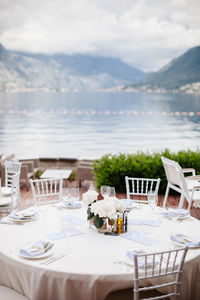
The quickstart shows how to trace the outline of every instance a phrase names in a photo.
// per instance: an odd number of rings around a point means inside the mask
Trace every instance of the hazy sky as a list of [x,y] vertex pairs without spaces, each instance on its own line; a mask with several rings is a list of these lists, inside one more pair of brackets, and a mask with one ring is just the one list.
[[163,66],[173,58],[181,54],[190,48],[195,46],[200,45],[200,0],[0,0],[0,41],[4,47],[9,49],[48,53],[63,52],[69,54],[80,53],[116,57],[134,66],[146,71],[156,70]]

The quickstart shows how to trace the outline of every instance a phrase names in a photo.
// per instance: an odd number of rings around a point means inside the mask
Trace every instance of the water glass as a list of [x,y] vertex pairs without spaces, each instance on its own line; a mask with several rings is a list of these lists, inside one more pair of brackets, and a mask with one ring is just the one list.
[[104,197],[108,197],[110,193],[110,187],[108,186],[101,186],[100,191],[101,195]]
[[70,198],[70,188],[64,188],[62,192],[62,197],[64,201],[68,201]]
[[70,195],[71,200],[75,201],[79,201],[80,199],[80,195],[79,188],[71,188]]
[[147,198],[149,206],[152,208],[152,213],[154,209],[157,205],[158,200],[157,195],[158,194],[154,191],[149,191],[147,195]]
[[178,206],[172,206],[168,208],[168,215],[170,219],[174,221],[178,220],[178,219],[180,215],[180,210]]
[[115,187],[110,187],[109,197],[115,197],[116,195]]

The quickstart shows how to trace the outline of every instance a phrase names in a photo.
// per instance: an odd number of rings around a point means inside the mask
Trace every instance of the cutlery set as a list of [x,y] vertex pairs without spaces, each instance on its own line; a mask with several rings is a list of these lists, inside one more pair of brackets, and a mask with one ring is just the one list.
[[40,263],[42,265],[47,265],[52,263],[66,256],[66,254],[60,254],[56,255]]

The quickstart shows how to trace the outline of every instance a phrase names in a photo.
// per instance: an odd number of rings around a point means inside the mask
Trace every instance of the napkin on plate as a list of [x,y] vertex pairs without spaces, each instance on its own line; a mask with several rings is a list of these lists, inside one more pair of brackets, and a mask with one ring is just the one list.
[[128,231],[128,232],[121,234],[120,233],[120,237],[129,239],[142,244],[148,246],[150,246],[159,242],[160,241],[156,239],[145,235],[143,235],[135,231]]
[[175,234],[170,236],[170,237],[173,242],[184,245],[185,246],[189,246],[196,247],[200,246],[200,239],[196,238],[191,238],[183,234],[179,233]]
[[45,240],[40,240],[33,244],[23,248],[19,250],[19,254],[23,255],[24,256],[31,257],[35,257],[40,255],[46,252],[52,248],[54,244],[53,242]]
[[38,216],[38,212],[34,210],[24,210],[20,211],[12,211],[8,216],[9,218],[17,220],[30,220],[37,217]]
[[69,234],[70,237],[75,236],[77,236],[85,233],[75,228],[67,228],[66,230],[58,232],[51,233],[47,235],[48,238],[52,240],[54,240],[65,239],[66,237],[65,231],[68,235]]
[[139,225],[144,224],[142,225],[147,225],[155,227],[159,227],[161,225],[161,221],[160,220],[144,219],[129,219],[129,222],[127,222],[131,225]]
[[[145,258],[143,257],[139,257],[138,259],[138,263],[139,267],[151,266],[153,265],[153,261],[152,257],[148,257],[147,261],[145,263]],[[133,264],[133,256],[136,254],[140,254],[145,253],[144,251],[140,250],[127,250],[126,254],[129,259],[129,263],[132,264]],[[160,263],[158,262],[160,261],[156,260],[154,261],[154,265],[156,265]]]
[[124,204],[126,208],[127,209],[133,208],[131,207],[135,205],[135,204],[133,200],[127,199],[120,199],[120,202],[121,200]]
[[62,206],[63,206],[67,208],[77,208],[82,206],[82,202],[80,201],[63,201],[61,202]]
[[82,225],[88,222],[87,221],[87,220],[82,218],[76,217],[78,216],[69,215],[66,215],[62,216],[59,218],[70,223],[74,225]]
[[178,214],[179,216],[179,218],[183,218],[191,216],[190,215],[190,211],[185,209],[179,209],[181,210],[175,209],[171,209],[169,213],[169,211],[165,211],[161,213],[164,217],[169,217],[169,214],[173,214],[171,213]]

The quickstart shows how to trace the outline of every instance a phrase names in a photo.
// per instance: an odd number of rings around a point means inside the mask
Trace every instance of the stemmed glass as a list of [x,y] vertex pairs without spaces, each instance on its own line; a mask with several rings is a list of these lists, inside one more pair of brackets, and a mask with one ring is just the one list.
[[64,188],[62,192],[62,195],[63,201],[67,202],[70,198],[70,188]]
[[109,197],[115,197],[116,196],[116,192],[114,187],[110,187]]
[[154,210],[154,209],[157,205],[158,200],[157,193],[154,191],[149,191],[147,195],[148,204],[152,209],[152,214]]
[[80,193],[78,188],[72,188],[70,192],[71,199],[72,201],[76,201],[80,200]]
[[180,211],[179,207],[175,205],[176,206],[169,207],[168,210],[168,214],[169,218],[175,222],[177,219],[178,221],[178,219],[180,215]]
[[101,186],[100,191],[101,194],[104,198],[109,196],[110,192],[110,187],[108,186]]

